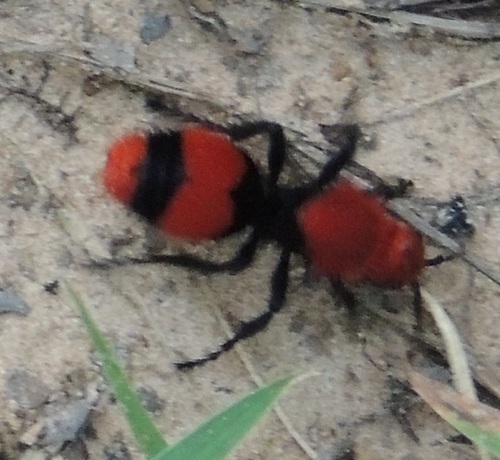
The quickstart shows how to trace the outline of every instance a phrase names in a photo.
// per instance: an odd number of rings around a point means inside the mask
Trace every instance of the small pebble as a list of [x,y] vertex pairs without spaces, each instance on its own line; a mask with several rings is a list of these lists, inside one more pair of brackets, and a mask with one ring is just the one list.
[[20,315],[26,316],[31,310],[28,304],[20,297],[16,294],[12,292],[0,290],[0,313],[14,313]]
[[51,392],[50,388],[40,379],[36,376],[23,369],[13,369],[7,374],[5,385],[5,389],[7,398],[14,400],[21,409],[33,409],[45,403],[49,397]]
[[140,38],[144,44],[148,44],[163,37],[171,27],[171,21],[169,15],[158,15],[147,13],[144,18],[143,25],[140,32]]
[[73,440],[77,437],[81,430],[87,422],[92,406],[86,399],[79,399],[77,400],[60,402],[54,403],[48,406],[46,412],[44,436],[41,442],[44,445],[58,444]]

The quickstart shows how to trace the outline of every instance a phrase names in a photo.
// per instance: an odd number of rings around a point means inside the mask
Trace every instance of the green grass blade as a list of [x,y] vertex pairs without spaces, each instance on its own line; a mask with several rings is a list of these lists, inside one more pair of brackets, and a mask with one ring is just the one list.
[[486,405],[467,395],[460,393],[448,386],[432,380],[416,371],[410,371],[408,375],[412,387],[427,404],[445,420],[466,436],[480,448],[488,451],[496,456],[500,456],[500,411],[493,407]]
[[478,445],[482,447],[495,456],[500,458],[500,431],[497,426],[496,431],[489,431],[473,423],[471,423],[465,420],[453,417],[449,417],[447,421],[467,437]]
[[275,401],[293,378],[286,377],[257,390],[214,417],[178,443],[156,456],[153,460],[222,460],[234,448],[256,423],[265,412]]
[[118,363],[117,359],[93,320],[90,313],[69,283],[65,283],[67,288],[80,313],[94,346],[100,355],[102,362],[103,371],[111,386],[114,394],[117,399],[122,405],[130,427],[140,447],[145,455],[149,458],[154,456],[168,447],[163,437],[151,420],[148,414],[143,407],[138,397]]

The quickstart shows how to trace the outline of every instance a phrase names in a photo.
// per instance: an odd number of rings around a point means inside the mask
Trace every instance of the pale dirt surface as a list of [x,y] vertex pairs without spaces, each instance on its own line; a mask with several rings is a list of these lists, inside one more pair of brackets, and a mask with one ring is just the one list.
[[[63,287],[55,296],[43,290],[45,282],[69,280],[81,292],[106,335],[115,343],[135,384],[154,390],[164,405],[154,417],[169,440],[175,440],[255,387],[250,374],[235,351],[189,374],[178,373],[170,363],[205,353],[225,338],[214,308],[231,321],[255,315],[265,307],[269,277],[278,256],[273,247],[263,250],[252,267],[240,275],[206,278],[179,268],[132,266],[103,270],[91,264],[112,254],[142,254],[146,227],[105,195],[99,179],[109,142],[129,129],[172,125],[172,119],[144,110],[144,92],[104,80],[95,92],[88,93],[87,73],[74,63],[63,63],[53,56],[3,52],[0,58],[0,287],[19,294],[33,309],[28,316],[0,315],[0,440],[2,459],[20,458],[18,440],[36,450],[31,434],[44,419],[44,408],[35,394],[25,408],[12,395],[8,377],[23,370],[39,378],[43,402],[82,397],[99,375],[87,335]],[[500,258],[500,48],[498,43],[477,43],[417,34],[385,25],[361,24],[357,19],[273,2],[223,2],[217,9],[237,40],[232,44],[211,29],[202,28],[178,2],[160,2],[154,7],[127,0],[85,3],[76,1],[20,2],[1,2],[0,31],[3,46],[21,39],[44,46],[46,50],[61,49],[107,61],[100,49],[124,50],[126,70],[171,82],[187,91],[209,95],[211,102],[236,117],[272,119],[305,134],[310,141],[322,140],[317,125],[357,120],[374,140],[372,149],[361,148],[357,161],[383,175],[399,175],[415,181],[414,198],[448,199],[459,193],[465,196],[477,230],[466,249],[496,267]],[[412,395],[404,417],[395,418],[394,380],[405,381],[406,353],[412,347],[406,338],[387,324],[363,315],[359,337],[352,338],[346,313],[331,297],[324,283],[307,283],[300,260],[294,265],[287,306],[265,332],[241,345],[257,373],[265,382],[288,373],[318,372],[290,389],[279,403],[296,431],[322,459],[333,458],[336,447],[351,439],[355,459],[468,459],[476,455],[470,446],[449,441],[456,433]],[[500,370],[498,287],[459,260],[426,271],[421,283],[447,308],[470,347],[477,368],[489,375],[497,393]],[[116,405],[104,393],[82,438],[91,458],[141,458]],[[232,459],[303,459],[308,457],[273,413],[238,448]],[[170,15],[170,29],[162,38],[145,45],[139,34],[146,12]],[[218,119],[213,107],[180,98],[183,113]],[[201,252],[214,257],[231,255],[239,240],[207,245]],[[395,317],[411,322],[409,295],[391,296],[392,307],[405,310]],[[123,440],[130,456],[113,457],[108,453]],[[83,458],[76,449],[62,458]],[[370,290],[360,290],[362,301]]]

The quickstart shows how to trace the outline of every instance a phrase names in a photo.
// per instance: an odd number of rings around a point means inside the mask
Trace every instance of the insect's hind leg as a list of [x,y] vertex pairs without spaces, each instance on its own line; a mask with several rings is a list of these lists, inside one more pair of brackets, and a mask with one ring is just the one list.
[[243,140],[261,134],[267,134],[269,139],[268,154],[268,164],[269,174],[268,179],[271,186],[276,185],[284,164],[286,156],[286,142],[282,127],[278,123],[266,121],[246,122],[239,125],[233,125],[227,128],[226,131],[230,137],[237,141]]
[[147,259],[133,258],[126,259],[123,263],[127,262],[139,264],[169,264],[179,266],[199,272],[203,274],[222,273],[220,272],[236,273],[243,270],[253,261],[257,248],[259,238],[255,232],[252,232],[248,239],[240,248],[234,257],[226,261],[220,262],[211,261],[187,254],[170,255],[164,254],[150,255]]
[[[281,125],[275,122],[260,120],[262,121],[244,122],[240,124],[235,124],[223,129],[233,140],[240,141],[261,134],[265,134],[269,136],[268,159],[268,164],[269,174],[268,179],[271,186],[276,184],[283,167],[286,155],[286,140]],[[185,117],[185,114],[176,107],[168,105],[163,97],[159,97],[151,94],[146,98],[146,106],[153,111],[164,112],[175,115],[181,115]],[[189,121],[197,123],[210,125],[208,122],[191,114]],[[219,128],[221,127],[217,125],[213,125]]]
[[357,142],[361,134],[361,131],[358,125],[353,124],[351,125],[346,125],[344,136],[345,139],[343,144],[340,149],[339,153],[330,159],[323,167],[319,175],[314,184],[318,188],[324,187],[337,178],[340,172],[353,157],[356,149]]
[[280,259],[272,275],[270,299],[266,311],[257,317],[245,322],[241,322],[233,337],[222,344],[215,350],[203,357],[175,364],[178,369],[186,371],[202,365],[209,361],[215,360],[223,353],[232,349],[239,341],[252,337],[265,328],[276,314],[282,309],[285,301],[288,284],[288,278],[290,257],[290,253],[286,250],[281,253]]

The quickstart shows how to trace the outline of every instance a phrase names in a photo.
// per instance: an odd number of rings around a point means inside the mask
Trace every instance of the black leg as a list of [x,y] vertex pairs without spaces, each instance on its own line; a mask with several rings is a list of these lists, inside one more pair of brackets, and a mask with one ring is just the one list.
[[332,282],[331,285],[336,294],[340,297],[341,300],[344,304],[348,311],[350,318],[353,319],[356,317],[356,300],[354,295],[345,285],[342,281],[338,280],[339,281]]
[[271,186],[276,184],[284,164],[286,153],[286,143],[282,127],[278,123],[263,121],[257,121],[231,126],[227,129],[227,133],[236,141],[245,139],[260,134],[266,134],[269,136],[268,159],[268,164],[269,174],[268,179]]
[[458,256],[457,254],[450,254],[446,256],[440,255],[439,255],[433,258],[425,260],[425,266],[436,266],[449,261],[456,259]]
[[318,188],[321,188],[327,185],[335,179],[344,167],[352,158],[355,152],[357,141],[360,135],[360,128],[356,125],[347,125],[345,129],[345,135],[346,139],[338,154],[327,162],[320,173],[318,178],[315,183]]
[[423,316],[422,302],[423,302],[419,284],[417,283],[412,286],[414,295],[413,302],[413,306],[414,314],[416,321],[416,325],[415,327],[416,331],[421,331],[423,324],[423,319],[422,314]]
[[377,195],[382,197],[386,200],[390,200],[406,196],[408,192],[408,189],[412,188],[414,184],[411,180],[409,180],[402,178],[398,178],[396,184],[388,184],[381,180],[381,182],[377,184],[373,191]]
[[233,337],[225,342],[216,350],[201,358],[195,359],[180,363],[175,364],[179,370],[189,370],[193,368],[204,364],[209,361],[215,360],[223,353],[231,349],[241,340],[246,339],[255,335],[266,327],[276,313],[280,311],[284,304],[288,285],[288,278],[290,255],[289,251],[283,251],[278,264],[273,273],[272,277],[270,298],[267,309],[264,313],[253,319],[248,321],[242,322],[239,326]]
[[180,266],[197,271],[204,274],[218,273],[223,272],[236,273],[246,268],[252,261],[254,257],[259,239],[254,231],[242,246],[237,253],[232,259],[222,262],[216,262],[203,259],[187,254],[171,255],[159,254],[150,256],[146,259],[130,258],[126,259],[126,262],[141,264],[162,263]]

